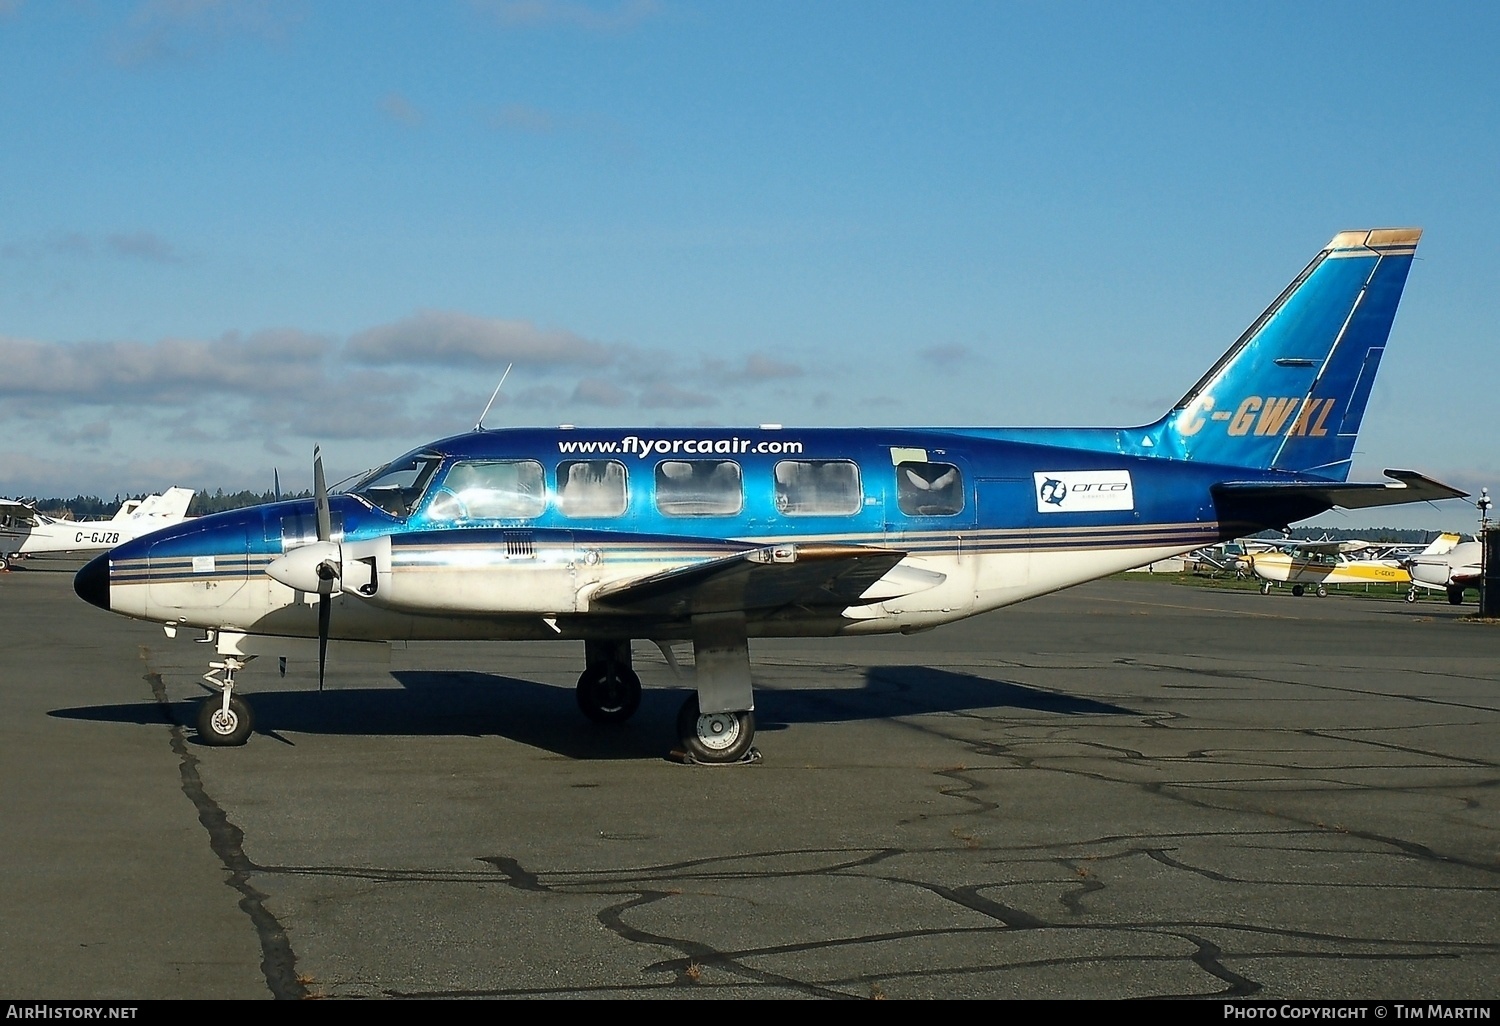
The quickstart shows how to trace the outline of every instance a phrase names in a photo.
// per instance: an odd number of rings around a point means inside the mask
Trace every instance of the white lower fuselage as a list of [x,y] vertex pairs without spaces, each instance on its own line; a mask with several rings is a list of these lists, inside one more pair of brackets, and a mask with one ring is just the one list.
[[[674,565],[634,544],[614,553],[605,547],[537,547],[530,553],[451,550],[398,560],[378,591],[379,601],[345,593],[333,597],[332,638],[339,640],[428,640],[635,637],[669,640],[686,636],[683,623],[668,618],[616,615],[590,601],[594,592],[612,582],[658,573]],[[950,545],[911,554],[865,593],[867,599],[834,615],[809,616],[805,610],[785,609],[747,619],[748,636],[762,637],[911,632],[927,629],[1190,550],[1194,544],[984,552],[976,535],[949,534]],[[316,593],[295,591],[265,575],[270,556],[219,557],[182,566],[180,574],[166,575],[143,559],[115,563],[109,601],[114,611],[146,620],[205,629],[295,637],[317,636]],[[775,540],[745,539],[751,545]]]

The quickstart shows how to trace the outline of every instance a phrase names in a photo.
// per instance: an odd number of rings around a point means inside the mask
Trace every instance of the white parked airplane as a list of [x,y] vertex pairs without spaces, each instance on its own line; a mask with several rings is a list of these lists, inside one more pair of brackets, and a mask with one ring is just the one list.
[[33,506],[13,500],[0,500],[0,571],[8,568],[10,560],[18,556],[59,553],[102,551],[188,519],[186,512],[194,493],[191,489],[173,487],[163,493],[150,495],[143,499],[126,501],[111,519],[78,521],[54,518],[38,512]]
[[1411,577],[1411,587],[1407,594],[1407,601],[1415,602],[1419,587],[1446,591],[1450,604],[1462,605],[1465,588],[1479,586],[1482,567],[1482,543],[1478,541],[1460,542],[1457,534],[1445,534],[1424,552],[1408,559],[1404,565]]

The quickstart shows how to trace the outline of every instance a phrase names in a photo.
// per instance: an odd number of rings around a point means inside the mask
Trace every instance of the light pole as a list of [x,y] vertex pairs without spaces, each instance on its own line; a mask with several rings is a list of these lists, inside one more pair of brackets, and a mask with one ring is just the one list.
[[1491,539],[1488,513],[1493,504],[1487,488],[1482,488],[1480,498],[1475,502],[1480,514],[1480,617],[1491,617],[1500,615],[1500,594],[1497,594],[1496,582],[1490,580],[1489,573]]

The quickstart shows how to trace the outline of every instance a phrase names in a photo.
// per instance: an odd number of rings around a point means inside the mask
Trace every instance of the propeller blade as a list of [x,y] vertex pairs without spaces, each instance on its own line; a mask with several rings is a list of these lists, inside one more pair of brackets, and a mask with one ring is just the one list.
[[322,464],[320,447],[315,446],[314,461],[314,492],[317,520],[317,540],[326,542],[331,540],[331,516],[328,496]]
[[323,594],[319,596],[318,609],[319,674],[319,691],[323,691],[326,669],[326,660],[330,626],[331,600],[330,596]]

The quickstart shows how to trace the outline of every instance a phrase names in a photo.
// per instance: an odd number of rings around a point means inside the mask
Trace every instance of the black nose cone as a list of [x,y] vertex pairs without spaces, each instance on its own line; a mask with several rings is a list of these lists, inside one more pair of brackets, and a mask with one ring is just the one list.
[[110,578],[109,553],[105,553],[96,557],[79,570],[75,577],[74,586],[76,594],[85,601],[102,609],[110,610],[109,582]]

